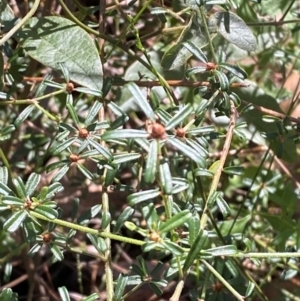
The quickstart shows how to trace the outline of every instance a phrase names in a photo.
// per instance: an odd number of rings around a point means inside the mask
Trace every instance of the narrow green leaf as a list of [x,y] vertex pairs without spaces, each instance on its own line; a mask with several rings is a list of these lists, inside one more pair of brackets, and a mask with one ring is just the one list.
[[186,70],[186,75],[188,78],[195,74],[202,73],[206,72],[207,68],[206,66],[196,66],[198,67],[193,67]]
[[107,168],[107,169],[105,177],[104,185],[107,187],[110,185],[112,185],[114,181],[116,175],[118,171],[118,168],[116,166],[108,165],[108,164],[104,166]]
[[32,246],[30,250],[28,251],[27,255],[30,257],[32,257],[38,253],[42,246],[41,244],[36,243],[36,244]]
[[159,217],[157,213],[153,203],[150,203],[145,206],[142,207],[142,213],[145,220],[149,229],[155,229],[156,226],[159,220]]
[[184,210],[174,215],[164,223],[160,226],[159,230],[161,233],[166,232],[168,232],[182,225],[190,219],[192,215],[192,214],[189,209],[185,210]]
[[77,163],[76,165],[77,167],[86,178],[90,180],[93,180],[94,176],[93,175],[84,165]]
[[209,126],[203,126],[191,129],[186,132],[190,134],[192,135],[194,135],[207,134],[213,132],[215,129],[215,127],[211,125],[207,125]]
[[187,104],[176,113],[168,122],[165,127],[167,131],[168,130],[175,128],[178,125],[183,122],[186,117],[190,116],[193,110],[193,107],[189,104]]
[[150,282],[149,285],[151,289],[155,294],[157,296],[161,296],[163,293],[162,289],[153,282]]
[[77,219],[77,223],[81,225],[85,225],[89,223],[90,220],[96,216],[100,211],[102,206],[100,205],[95,205],[86,211]]
[[[6,167],[4,166],[0,166],[0,184],[7,185],[8,181],[8,171]],[[1,195],[1,191],[0,189],[0,193]]]
[[7,100],[13,100],[14,98],[10,95],[8,93],[0,92],[0,99]]
[[189,252],[184,263],[183,269],[182,269],[185,274],[192,265],[195,259],[200,255],[200,251],[201,251],[203,247],[208,235],[207,232],[200,229],[200,230],[194,242],[191,247]]
[[63,87],[63,85],[59,83],[55,82],[50,79],[44,79],[43,84],[46,86],[58,89],[62,89]]
[[206,169],[200,168],[198,168],[194,170],[194,172],[195,176],[199,176],[208,177],[212,178],[214,175],[214,173]]
[[77,113],[74,107],[71,103],[67,102],[66,106],[69,112],[72,119],[77,127],[79,128],[80,123],[78,117]]
[[29,177],[26,182],[25,187],[27,194],[27,196],[31,196],[34,192],[40,182],[41,178],[41,175],[35,173],[31,173]]
[[6,205],[15,206],[24,206],[24,200],[21,199],[14,196],[6,195],[8,196],[4,196],[2,200],[2,203]]
[[48,191],[49,191],[48,187],[43,187],[38,196],[37,195],[37,199],[39,199],[43,201],[46,200],[47,194],[48,196]]
[[57,182],[66,174],[70,167],[70,164],[64,164],[62,168],[54,175],[51,181],[53,182]]
[[127,83],[129,84],[125,85],[129,90],[135,99],[137,104],[138,104],[141,109],[149,119],[153,121],[155,120],[155,116],[154,112],[151,107],[145,96],[141,91],[139,87],[134,83]]
[[212,208],[220,194],[220,192],[216,191],[214,191],[209,197],[207,200],[207,204],[208,208]]
[[91,295],[87,297],[82,299],[82,301],[94,301],[99,300],[99,294],[98,293],[95,293],[91,294]]
[[55,169],[62,167],[66,165],[70,165],[70,163],[71,163],[69,159],[65,159],[67,160],[63,160],[55,162],[54,162],[46,166],[47,173],[48,172],[49,172]]
[[246,79],[248,76],[246,72],[241,68],[235,65],[233,65],[225,63],[220,63],[218,64],[219,68],[220,68],[224,69],[230,72],[234,75],[242,79]]
[[183,248],[181,247],[177,244],[173,242],[169,241],[165,240],[167,241],[163,241],[162,245],[163,245],[165,249],[169,251],[172,255],[177,256],[181,256],[184,252]]
[[93,96],[100,97],[101,99],[102,95],[102,91],[101,91],[97,89],[96,90],[94,89],[82,87],[78,87],[73,90],[79,92],[86,94],[95,95]]
[[90,233],[87,233],[87,236],[93,245],[99,253],[103,253],[107,250],[107,246],[104,239],[100,237],[97,237],[97,236]]
[[162,193],[157,189],[153,189],[155,190],[148,190],[135,193],[134,193],[127,197],[127,200],[130,206],[133,206],[145,201],[153,201],[153,199],[157,197]]
[[167,161],[164,159],[163,159],[159,166],[159,175],[162,189],[164,194],[168,195],[172,194],[173,190],[172,176],[171,173],[168,161]]
[[0,212],[2,212],[6,210],[10,209],[12,208],[8,205],[2,204],[0,204]]
[[225,265],[233,277],[233,278],[237,278],[239,276],[239,272],[237,268],[236,267],[235,262],[230,259],[225,261]]
[[195,140],[194,139],[186,138],[186,141],[187,145],[191,146],[203,159],[205,159],[209,157],[209,152],[200,144]]
[[123,299],[122,297],[127,284],[128,278],[128,276],[121,274],[119,274],[119,276],[117,280],[117,282],[114,293],[113,301],[123,301]]
[[206,56],[202,51],[200,46],[196,44],[191,40],[189,40],[183,43],[184,47],[185,47],[200,61],[204,63],[208,63],[206,62],[208,61]]
[[19,177],[15,177],[17,178],[12,179],[12,181],[17,191],[18,196],[21,198],[26,199],[27,195],[26,189],[22,179]]
[[61,261],[65,258],[64,257],[63,253],[57,245],[53,244],[52,245],[50,248],[51,251],[54,257],[57,261]]
[[106,131],[101,137],[101,139],[105,141],[113,139],[127,139],[144,138],[148,138],[149,134],[145,131],[144,130],[126,129],[118,130]]
[[225,73],[221,72],[217,70],[214,70],[214,72],[218,79],[220,84],[221,91],[228,91],[230,86],[230,84],[228,78]]
[[115,164],[119,164],[135,160],[139,159],[141,156],[141,154],[139,153],[123,153],[125,154],[120,154],[114,155],[113,163]]
[[217,196],[216,202],[218,207],[224,218],[228,218],[226,217],[230,216],[231,212],[230,208],[227,203],[220,194],[218,198]]
[[35,207],[34,211],[50,219],[54,219],[58,217],[58,211],[53,208],[49,206],[45,205],[40,205],[36,207]]
[[171,138],[167,141],[171,144],[188,157],[192,160],[194,161],[202,167],[204,168],[206,167],[206,163],[204,158],[203,158],[193,149],[189,146],[184,143],[178,139],[176,138]]
[[120,215],[117,220],[113,230],[115,233],[120,231],[121,228],[126,221],[133,215],[134,211],[135,210],[131,207],[126,207]]
[[95,149],[99,151],[99,153],[103,155],[107,160],[112,160],[113,158],[112,154],[111,153],[108,148],[103,147],[103,146],[92,139],[90,139],[88,140],[90,145],[92,145]]
[[163,123],[163,124],[167,124],[172,117],[172,115],[166,111],[159,107],[160,108],[157,108],[155,112],[159,118]]
[[105,211],[103,212],[102,213],[101,224],[101,228],[104,229],[110,224],[111,220],[111,216],[110,212]]
[[13,194],[12,190],[3,182],[0,181],[0,195],[6,195]]
[[53,153],[55,155],[59,154],[63,151],[69,147],[75,142],[76,138],[77,137],[72,137],[67,140],[63,142],[62,142],[58,145],[56,145]]
[[189,244],[192,246],[196,239],[199,233],[200,229],[200,217],[199,219],[198,215],[195,215],[191,217],[188,222],[189,226]]
[[99,121],[95,122],[91,124],[90,124],[85,128],[90,132],[96,131],[100,130],[110,128],[110,126],[108,122],[107,121],[97,122]]
[[244,174],[245,168],[241,166],[228,166],[223,169],[223,172],[227,174],[232,175],[242,176]]
[[55,182],[51,184],[48,188],[48,194],[47,194],[45,199],[51,199],[55,194],[60,192],[64,190],[64,188],[61,183],[57,182]]
[[86,126],[90,125],[94,120],[99,112],[103,105],[102,103],[96,100],[93,105],[91,109],[89,111],[87,117],[86,115],[85,124]]
[[158,154],[158,150],[159,144],[158,140],[154,139],[153,139],[150,144],[150,146],[147,158],[145,170],[145,174],[144,179],[145,177],[145,182],[150,184],[153,183],[156,177],[157,166]]
[[223,246],[217,247],[205,250],[206,253],[209,253],[214,256],[223,256],[236,254],[238,251],[236,246],[234,245],[225,245]]
[[14,122],[14,125],[18,128],[31,113],[35,107],[35,105],[33,104],[28,106],[18,115],[18,116]]
[[255,283],[249,281],[249,283],[247,287],[246,293],[245,294],[245,298],[247,298],[251,296],[255,288]]
[[67,289],[64,285],[63,287],[59,287],[58,290],[60,296],[62,301],[70,301],[70,297]]
[[15,232],[21,225],[25,219],[28,215],[27,211],[25,210],[19,210],[21,211],[14,212],[5,222],[3,226],[3,229],[9,232]]

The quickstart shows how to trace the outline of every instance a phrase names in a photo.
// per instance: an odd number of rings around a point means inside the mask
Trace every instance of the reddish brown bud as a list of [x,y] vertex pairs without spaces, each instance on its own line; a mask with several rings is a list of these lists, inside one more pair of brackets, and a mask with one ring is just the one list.
[[66,91],[70,94],[73,92],[74,88],[74,84],[72,83],[67,83],[66,87]]
[[51,241],[52,237],[50,233],[46,233],[42,235],[42,238],[45,243],[49,243]]
[[71,154],[69,157],[70,161],[73,162],[78,162],[79,158],[79,156],[75,154]]
[[217,69],[218,65],[212,62],[208,62],[206,65],[206,70],[208,71]]
[[154,123],[152,126],[151,137],[155,139],[163,139],[165,136],[165,127],[162,125],[158,123]]
[[86,139],[89,135],[89,131],[85,128],[81,128],[83,129],[79,129],[78,135],[80,139],[81,138]]
[[184,138],[185,136],[186,131],[185,130],[184,128],[179,128],[175,130],[175,132],[176,136],[180,138]]

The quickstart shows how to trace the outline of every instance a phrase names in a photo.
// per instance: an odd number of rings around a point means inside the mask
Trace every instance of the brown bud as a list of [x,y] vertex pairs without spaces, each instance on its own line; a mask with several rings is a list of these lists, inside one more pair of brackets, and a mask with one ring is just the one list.
[[70,161],[73,162],[78,162],[79,158],[79,156],[75,154],[71,154],[69,157]]
[[162,125],[158,123],[154,123],[152,126],[151,137],[155,139],[164,139],[165,135],[165,127]]
[[79,129],[78,135],[80,139],[81,138],[86,139],[89,135],[89,131],[85,128],[81,128],[83,129]]
[[184,128],[179,128],[175,130],[175,132],[176,136],[180,138],[184,138],[185,136],[186,131],[185,130]]
[[206,65],[206,70],[209,71],[217,69],[218,65],[212,62],[208,62]]
[[42,235],[42,238],[45,243],[49,243],[51,241],[52,237],[50,233],[46,233]]
[[160,237],[159,233],[155,231],[153,231],[152,233],[151,231],[149,238],[150,240],[155,242],[159,242],[161,238]]
[[70,94],[73,92],[74,88],[74,84],[72,83],[67,83],[66,87],[66,91]]

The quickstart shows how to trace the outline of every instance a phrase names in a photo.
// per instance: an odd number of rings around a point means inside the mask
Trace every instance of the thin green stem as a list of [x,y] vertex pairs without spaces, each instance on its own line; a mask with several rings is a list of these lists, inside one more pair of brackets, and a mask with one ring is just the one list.
[[54,116],[45,109],[40,105],[38,105],[40,104],[36,102],[34,103],[37,108],[46,115],[52,120],[57,122],[57,121],[60,119]]
[[6,156],[3,151],[1,147],[0,150],[0,157],[2,160],[4,164],[4,165],[7,169],[11,179],[14,177],[9,163],[6,157]]
[[217,273],[219,272],[212,267],[209,263],[204,260],[201,260],[201,261],[212,274],[228,289],[239,301],[244,301],[244,297],[237,292],[229,283],[226,279],[223,278],[221,274]]
[[[236,120],[238,116],[237,112],[232,101],[230,102],[231,108],[231,113],[230,122],[227,133],[225,142],[223,148],[222,154],[220,158],[219,163],[214,175],[210,189],[207,199],[209,199],[217,189],[217,188],[223,169],[229,151],[234,130],[235,126]],[[204,229],[206,225],[208,217],[208,210],[209,210],[208,206],[208,202],[206,202],[204,207],[202,216],[201,217],[200,225],[201,229]]]
[[256,252],[242,253],[241,252],[229,255],[227,255],[231,257],[242,258],[300,258],[300,252],[278,252],[274,253],[266,252]]
[[32,99],[29,99],[25,100],[12,100],[0,101],[0,105],[25,105],[23,104],[27,105],[34,104],[34,100]]
[[200,13],[203,23],[205,31],[206,36],[208,40],[208,44],[211,52],[212,57],[215,63],[217,63],[217,59],[212,42],[212,39],[207,25],[207,21],[205,11],[205,9],[203,5],[200,8]]
[[[105,252],[105,269],[106,287],[107,299],[108,301],[112,301],[114,297],[113,278],[112,266],[111,255],[111,240],[108,236],[105,239],[107,249]],[[103,213],[105,213],[109,214],[109,201],[108,194],[105,190],[102,194],[102,205]],[[107,227],[103,230],[105,234],[110,234],[110,223],[108,223]]]
[[0,41],[0,46],[2,45],[11,37],[26,23],[28,19],[32,17],[36,11],[39,5],[40,1],[41,0],[35,0],[35,1],[31,9],[25,17],[19,22],[7,33],[5,35]]
[[284,21],[285,18],[288,13],[294,4],[295,2],[295,0],[291,0],[293,1],[290,1],[290,3],[288,7],[282,16],[279,21],[281,22]]
[[248,27],[249,26],[253,27],[260,26],[280,26],[284,24],[296,23],[300,23],[300,19],[293,19],[291,20],[286,20],[280,21],[282,20],[277,21],[261,22],[252,22],[246,23]]
[[54,223],[58,225],[72,229],[86,233],[90,233],[104,238],[108,238],[122,242],[136,245],[141,246],[146,242],[143,241],[129,238],[111,233],[107,233],[100,230],[94,229],[93,229],[70,222],[59,219],[50,219],[40,214],[33,211],[29,211],[31,217]]

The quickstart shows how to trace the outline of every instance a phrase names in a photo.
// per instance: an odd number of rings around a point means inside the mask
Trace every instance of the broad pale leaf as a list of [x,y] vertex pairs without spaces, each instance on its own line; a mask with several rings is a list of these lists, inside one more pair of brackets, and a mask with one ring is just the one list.
[[102,90],[103,74],[102,65],[97,50],[91,37],[82,29],[74,23],[66,18],[55,16],[50,17],[32,18],[27,22],[18,36],[22,46],[28,53],[31,57],[43,64],[54,69],[59,69],[62,62],[70,75],[70,79],[79,84],[93,90]]
[[241,18],[236,15],[232,13],[226,12],[216,12],[213,17],[217,20],[217,24],[219,29],[219,33],[227,40],[238,47],[244,50],[249,51],[255,51],[257,47],[255,37],[250,29]]

